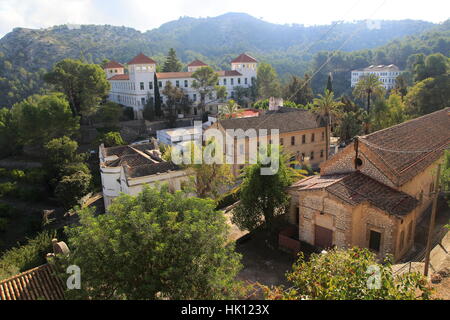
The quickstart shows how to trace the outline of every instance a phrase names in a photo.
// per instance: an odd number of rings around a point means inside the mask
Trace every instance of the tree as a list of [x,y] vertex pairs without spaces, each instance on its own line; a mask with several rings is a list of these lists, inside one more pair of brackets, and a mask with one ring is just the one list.
[[44,76],[45,81],[55,86],[56,89],[65,94],[71,108],[73,116],[87,116],[93,113],[95,109],[104,97],[109,93],[110,85],[105,76],[105,73],[99,65],[85,63],[79,60],[65,59],[54,65],[53,69]]
[[175,125],[175,120],[177,119],[177,115],[182,111],[181,109],[187,107],[182,105],[186,100],[186,95],[185,91],[181,88],[172,85],[172,84],[169,80],[164,88],[162,92],[166,98],[165,104],[167,108],[169,115],[169,119],[171,123],[170,125],[173,126]]
[[447,74],[449,69],[450,65],[449,63],[450,59],[440,53],[431,54],[426,57],[423,55],[418,56],[415,64],[414,65],[414,81],[418,82],[422,81],[428,78],[432,78],[443,75]]
[[327,90],[325,90],[325,95],[319,95],[320,98],[314,99],[314,107],[313,111],[315,112],[324,118],[327,125],[325,136],[326,142],[326,160],[328,160],[329,155],[330,133],[334,123],[341,117],[341,111],[342,103],[334,99],[334,93]]
[[343,113],[338,125],[336,129],[336,133],[339,137],[341,142],[345,142],[347,143],[351,141],[354,137],[363,133],[363,125],[362,112],[356,112],[351,111]]
[[120,132],[109,132],[100,136],[97,140],[96,144],[97,146],[102,143],[107,147],[112,147],[124,145],[126,144],[121,135]]
[[158,118],[163,116],[162,107],[161,109],[162,101],[159,89],[159,81],[158,81],[156,73],[154,73],[154,96],[155,100],[154,102],[155,116],[158,117]]
[[260,63],[258,66],[256,83],[257,87],[258,96],[260,99],[264,99],[272,97],[279,97],[281,92],[278,76],[274,68],[270,64],[264,63]]
[[13,118],[16,125],[18,137],[22,145],[34,145],[40,147],[55,138],[65,136],[72,136],[79,128],[79,119],[72,117],[68,103],[62,95],[58,94],[54,94],[44,96],[34,95],[21,102],[14,105],[12,109]]
[[172,48],[171,47],[166,58],[166,60],[163,67],[163,72],[180,72],[182,68],[182,65],[178,59],[176,55],[176,51]]
[[17,126],[13,118],[11,110],[6,108],[1,108],[0,111],[0,157],[4,157],[12,155],[18,152],[22,147],[17,136],[18,132]]
[[331,91],[329,92],[333,92],[332,76],[332,75],[330,72],[328,76],[326,90]]
[[155,120],[156,114],[155,109],[155,105],[153,97],[149,94],[147,98],[147,101],[144,107],[143,112],[143,118],[148,121],[152,121]]
[[391,260],[387,259],[382,263],[378,263],[376,255],[367,249],[357,248],[345,249],[335,249],[319,254],[313,253],[307,261],[301,252],[298,261],[294,264],[292,272],[287,275],[287,279],[292,283],[293,288],[286,290],[282,287],[277,287],[272,289],[264,288],[268,299],[279,299],[298,300],[302,299],[317,300],[413,300],[420,299],[427,300],[431,298],[431,290],[425,277],[418,273],[408,273],[397,276],[393,273]]
[[308,75],[306,73],[303,80],[298,77],[292,76],[290,81],[285,89],[285,99],[293,102],[297,104],[306,105],[312,102],[314,95],[312,90],[309,84],[310,80]]
[[173,300],[186,299],[214,299],[235,298],[235,290],[239,284],[234,280],[241,267],[239,254],[235,253],[232,244],[227,245],[228,228],[224,215],[216,210],[214,201],[190,197],[181,190],[172,195],[166,185],[159,189],[146,187],[138,196],[123,195],[115,199],[106,215],[94,216],[94,210],[88,208],[79,211],[80,226],[66,229],[69,247],[74,250],[59,263],[79,266],[83,272],[82,289],[67,291],[69,298],[101,300],[116,299],[169,299]]
[[218,84],[217,86],[218,80],[218,75],[210,66],[206,66],[198,69],[192,74],[192,78],[194,78],[192,85],[193,88],[198,90],[200,94],[202,114],[205,113],[206,97],[214,92],[219,89],[220,90]]
[[233,100],[229,100],[227,104],[225,106],[224,105],[220,111],[219,109],[219,117],[223,119],[230,118],[232,118],[233,114],[237,113],[239,110],[239,105]]
[[403,100],[406,95],[408,91],[408,84],[407,80],[405,76],[401,74],[396,79],[395,83],[394,90],[400,94],[402,99]]
[[102,105],[101,105],[97,112],[99,120],[107,127],[111,128],[113,127],[117,127],[118,124],[123,114],[123,108],[119,105],[113,102],[109,101]]
[[384,96],[385,90],[382,83],[379,79],[377,75],[373,74],[369,74],[364,76],[360,78],[353,91],[353,95],[358,98],[362,99],[367,98],[367,112],[370,113],[370,106],[371,100],[375,97],[380,97]]
[[[279,170],[271,175],[262,175],[260,170],[266,166],[261,163],[261,159],[259,159],[257,164],[250,165],[245,168],[240,194],[240,203],[233,211],[232,222],[238,226],[241,230],[247,230],[252,231],[264,223],[266,229],[269,233],[273,231],[275,217],[284,214],[289,200],[286,190],[293,182],[294,174],[293,170],[288,165],[288,155],[281,152],[275,155],[276,160],[279,164]],[[270,153],[277,152],[278,150],[271,148]]]
[[59,182],[56,187],[55,191],[55,195],[61,204],[67,209],[69,209],[78,204],[82,197],[88,194],[91,184],[92,176],[88,173],[80,171],[75,173],[68,176],[64,176]]
[[450,87],[450,75],[446,74],[433,78],[428,78],[415,84],[409,91],[405,98],[405,102],[408,114],[415,117],[427,114],[450,106],[450,90],[447,89]]

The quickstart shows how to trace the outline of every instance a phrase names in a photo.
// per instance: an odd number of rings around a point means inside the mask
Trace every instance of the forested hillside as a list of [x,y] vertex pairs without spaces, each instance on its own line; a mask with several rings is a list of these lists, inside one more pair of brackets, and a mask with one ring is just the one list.
[[[408,20],[400,21],[382,21],[378,28],[369,28],[365,22],[341,23],[325,26],[279,25],[268,23],[245,14],[230,13],[214,18],[184,18],[164,24],[159,28],[143,33],[130,28],[122,27],[88,25],[79,27],[58,26],[48,29],[33,30],[20,28],[15,29],[0,40],[0,106],[9,106],[31,94],[45,89],[41,80],[42,73],[62,58],[82,58],[89,62],[99,63],[105,58],[126,62],[139,52],[149,55],[161,64],[169,48],[174,47],[183,63],[187,63],[195,58],[199,58],[217,68],[229,68],[229,61],[243,51],[250,53],[259,59],[273,64],[282,79],[287,79],[290,74],[302,75],[308,71],[313,72],[327,54],[319,52],[339,49],[344,52],[357,51],[357,53],[340,53],[341,58],[333,59],[313,80],[313,88],[318,88],[324,75],[330,71],[347,72],[349,68],[362,66],[373,60],[391,62],[404,66],[403,57],[410,53],[430,51],[449,53],[449,24],[438,26],[428,22]],[[410,35],[413,37],[401,41],[393,40]],[[366,51],[384,45],[378,51]],[[413,36],[428,31],[422,36]],[[341,83],[342,88],[346,87],[347,83]]]

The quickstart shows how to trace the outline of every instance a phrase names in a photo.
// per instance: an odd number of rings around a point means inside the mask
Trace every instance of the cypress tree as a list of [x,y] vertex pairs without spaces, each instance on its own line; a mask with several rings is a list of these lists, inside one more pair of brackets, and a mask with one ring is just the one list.
[[330,72],[328,76],[327,86],[327,90],[331,92],[333,92],[332,77]]
[[155,114],[157,117],[161,117],[162,116],[161,101],[161,96],[159,90],[159,86],[157,76],[155,72],[154,77],[154,95],[155,99],[154,106]]

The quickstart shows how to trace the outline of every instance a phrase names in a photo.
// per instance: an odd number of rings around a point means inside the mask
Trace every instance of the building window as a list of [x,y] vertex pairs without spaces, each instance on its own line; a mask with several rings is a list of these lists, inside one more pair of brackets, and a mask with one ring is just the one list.
[[375,252],[379,252],[380,251],[381,239],[381,233],[371,230],[370,229],[369,247],[369,249],[375,251]]
[[145,98],[141,98],[141,103],[143,107],[146,103]]
[[315,133],[312,133],[311,140],[311,142],[315,142]]
[[145,90],[144,83],[145,82],[140,82],[140,90]]
[[306,142],[306,135],[302,135],[302,144],[305,144]]
[[187,88],[188,88],[188,80],[185,80],[184,83],[184,87]]
[[245,78],[244,82],[247,86],[248,82],[248,78]]
[[320,155],[321,158],[325,157],[324,156],[324,150],[321,150]]
[[311,154],[310,159],[313,160],[314,160],[314,151],[312,151]]
[[234,85],[234,78],[231,78],[230,83],[231,81],[231,85]]
[[179,87],[180,85],[178,79],[176,82],[176,87]]
[[163,84],[162,86],[162,81],[159,81],[158,84],[159,88],[162,88]]
[[238,84],[241,84],[241,78],[237,78]]
[[153,88],[153,83],[151,82],[149,82],[149,90],[152,90]]
[[283,147],[284,142],[283,138],[280,138],[280,145],[282,145]]
[[291,139],[291,145],[294,146],[295,144],[295,136],[292,136]]
[[197,94],[193,94],[193,101],[196,102],[197,100]]
[[227,78],[223,79],[223,84],[226,85],[227,85],[227,79],[225,79]]

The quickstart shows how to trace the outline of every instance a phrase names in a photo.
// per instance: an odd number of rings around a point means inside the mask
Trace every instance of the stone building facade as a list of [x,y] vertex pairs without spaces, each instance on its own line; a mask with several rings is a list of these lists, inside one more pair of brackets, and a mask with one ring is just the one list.
[[438,163],[442,161],[444,150],[450,147],[450,107],[431,114],[361,137],[357,137],[353,143],[321,165],[321,175],[302,180],[293,185],[289,190],[292,199],[288,218],[291,223],[298,225],[300,240],[323,248],[332,246],[345,247],[356,246],[368,248],[378,253],[381,258],[390,253],[397,260],[406,254],[413,246],[416,225],[422,221],[424,212],[431,206]]

